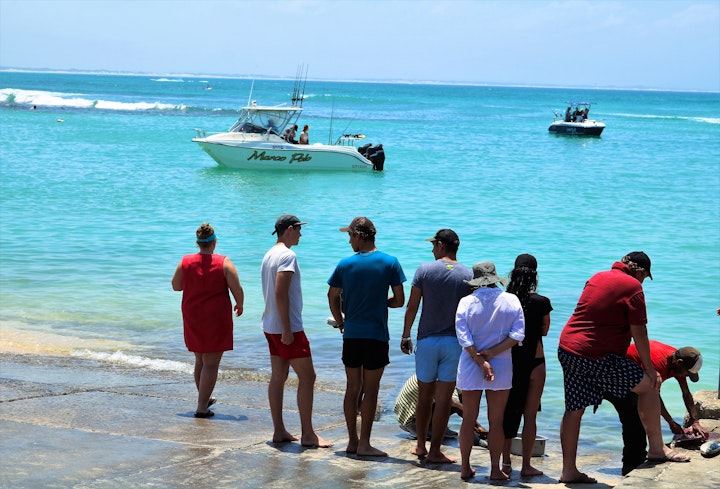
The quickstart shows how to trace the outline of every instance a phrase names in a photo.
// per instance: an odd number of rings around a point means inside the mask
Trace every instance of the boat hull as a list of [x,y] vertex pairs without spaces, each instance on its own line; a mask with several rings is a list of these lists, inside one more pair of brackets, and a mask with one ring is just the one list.
[[254,170],[291,170],[362,171],[373,171],[373,164],[365,158],[353,147],[316,144],[312,145],[295,145],[284,142],[246,142],[213,140],[209,138],[194,138],[195,142],[220,165],[235,169]]
[[606,126],[604,123],[590,120],[581,123],[577,122],[554,122],[549,127],[549,132],[557,134],[583,136],[600,136]]

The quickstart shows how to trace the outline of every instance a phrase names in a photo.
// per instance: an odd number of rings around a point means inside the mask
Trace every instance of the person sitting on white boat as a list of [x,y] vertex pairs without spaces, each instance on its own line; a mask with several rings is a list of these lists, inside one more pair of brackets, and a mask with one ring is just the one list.
[[569,107],[566,109],[565,116],[565,122],[571,122],[571,107]]
[[299,138],[299,144],[308,145],[309,143],[309,125],[304,125],[304,126]]
[[298,127],[297,125],[292,125],[287,128],[284,132],[284,136],[283,136],[286,141],[293,144],[298,144],[298,142],[295,138]]

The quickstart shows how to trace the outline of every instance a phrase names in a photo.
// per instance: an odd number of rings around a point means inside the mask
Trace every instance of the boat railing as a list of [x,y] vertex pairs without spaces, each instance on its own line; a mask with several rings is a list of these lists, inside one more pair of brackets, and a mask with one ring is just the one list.
[[365,135],[361,134],[344,134],[338,138],[335,144],[341,146],[350,146],[355,147],[356,143],[361,140],[365,139]]
[[194,128],[197,134],[197,137],[200,138],[207,138],[205,130],[201,128]]

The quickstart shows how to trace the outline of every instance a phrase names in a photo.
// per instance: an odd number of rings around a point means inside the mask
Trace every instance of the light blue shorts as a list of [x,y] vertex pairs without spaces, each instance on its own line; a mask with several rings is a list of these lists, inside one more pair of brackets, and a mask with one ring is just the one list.
[[418,341],[415,352],[416,375],[419,381],[427,383],[431,383],[437,380],[444,382],[456,382],[458,364],[462,349],[455,336],[435,336],[424,338]]

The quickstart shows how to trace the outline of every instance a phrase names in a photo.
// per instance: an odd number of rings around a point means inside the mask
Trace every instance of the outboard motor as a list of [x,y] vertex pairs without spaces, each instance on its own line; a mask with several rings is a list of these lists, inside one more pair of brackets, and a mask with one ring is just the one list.
[[358,148],[358,151],[362,156],[367,158],[367,153],[372,144],[368,143]]
[[370,160],[373,164],[373,170],[379,171],[383,171],[384,167],[385,155],[382,144],[378,144],[378,145],[370,147],[367,151],[366,158]]

